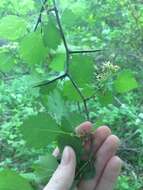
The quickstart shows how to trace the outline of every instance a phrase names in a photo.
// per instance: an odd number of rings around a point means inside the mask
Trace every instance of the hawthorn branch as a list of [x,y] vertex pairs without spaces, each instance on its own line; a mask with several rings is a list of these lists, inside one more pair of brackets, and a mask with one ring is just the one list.
[[42,20],[41,17],[42,19],[42,14],[45,8],[45,4],[47,3],[47,0],[44,0],[43,4],[41,8],[40,13],[38,17],[37,22],[35,26],[34,31],[36,31],[38,27],[39,23],[40,24]]
[[87,107],[87,103],[85,98],[82,93],[78,87],[76,83],[69,74],[67,75],[68,77],[72,83],[74,87],[80,96],[83,102],[86,115],[88,121],[90,119],[89,116],[89,112]]
[[84,99],[83,101],[86,114],[88,122],[90,120],[88,107],[87,105],[87,101]]
[[56,6],[56,4],[55,0],[53,0],[54,7],[56,18],[59,28],[62,39],[66,50],[66,53],[69,54],[69,51],[67,43],[63,29],[61,23],[58,10]]
[[57,77],[52,80],[46,80],[42,82],[41,82],[38,84],[33,87],[35,88],[36,87],[40,87],[48,85],[58,80],[65,78],[67,75],[65,72],[64,74]]
[[102,50],[69,50],[70,55],[71,54],[75,54],[88,53],[94,53],[104,51]]

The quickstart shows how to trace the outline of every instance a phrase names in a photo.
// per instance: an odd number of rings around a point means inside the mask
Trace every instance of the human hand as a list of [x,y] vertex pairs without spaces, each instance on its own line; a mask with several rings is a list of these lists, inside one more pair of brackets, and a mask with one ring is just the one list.
[[[96,175],[93,179],[89,180],[81,180],[80,184],[79,185],[76,189],[77,190],[113,190],[116,180],[120,172],[122,163],[121,159],[115,155],[119,144],[119,140],[116,136],[111,134],[111,130],[107,127],[105,126],[101,126],[103,127],[99,127],[93,135],[93,140],[94,146],[92,151],[93,151],[96,162],[95,160]],[[69,190],[73,182],[75,175],[76,161],[76,157],[73,149],[72,148],[67,146],[64,150],[63,153],[61,162],[47,185],[44,189],[45,190]],[[90,122],[86,122],[82,124],[77,128],[77,130],[78,134],[89,133],[91,132],[92,125]],[[55,150],[53,155],[57,156],[60,152],[57,150]]]

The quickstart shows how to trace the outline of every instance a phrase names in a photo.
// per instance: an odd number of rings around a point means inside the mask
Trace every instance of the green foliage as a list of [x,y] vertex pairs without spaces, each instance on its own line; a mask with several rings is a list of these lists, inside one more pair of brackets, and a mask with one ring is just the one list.
[[48,114],[44,113],[40,113],[36,116],[31,116],[26,120],[25,121],[21,127],[21,131],[24,137],[24,138],[29,146],[37,148],[41,148],[47,145],[54,140],[55,140],[56,136],[61,133],[61,129],[58,126],[56,122]]
[[122,176],[120,176],[118,180],[118,184],[117,185],[116,190],[121,190],[119,189],[126,190],[130,189],[130,186],[132,190],[136,190],[141,188],[140,184],[138,184],[140,183],[135,181],[134,183],[131,182],[129,177],[124,175]]
[[47,155],[39,157],[39,159],[35,162],[37,163],[33,164],[32,168],[33,168],[35,176],[36,176],[36,179],[38,183],[42,183],[46,184],[47,182],[51,177],[53,173],[56,169],[58,165],[57,159],[53,156],[49,154],[50,155]]
[[81,139],[73,135],[74,136],[64,135],[59,135],[57,141],[58,139],[58,144],[59,148],[61,151],[61,152],[63,151],[65,146],[71,146],[75,151],[77,159],[77,164],[79,164],[81,160],[81,156],[83,156],[83,148]]
[[[51,154],[55,146],[59,146],[61,153],[66,145],[72,146],[76,152],[78,163],[76,171],[76,178],[78,181],[82,177],[89,179],[94,176],[96,172],[93,164],[92,156],[87,153],[89,161],[81,159],[84,153],[83,146],[84,139],[75,134],[75,127],[85,120],[90,119],[94,124],[95,128],[104,124],[109,125],[114,133],[118,135],[122,141],[121,149],[119,153],[121,157],[128,165],[124,167],[123,174],[119,179],[116,189],[122,189],[129,190],[131,185],[133,189],[137,189],[142,188],[142,167],[143,120],[142,116],[143,112],[142,103],[143,59],[142,55],[143,7],[141,2],[128,0],[122,1],[116,1],[108,0],[103,2],[94,0],[89,1],[83,0],[60,0],[57,6],[62,26],[60,26],[54,11],[49,11],[53,6],[53,2],[50,0],[43,6],[39,0],[0,0],[0,7],[0,116],[0,141],[1,155],[0,166],[3,168],[9,168],[11,170],[4,170],[0,172],[0,189],[12,190],[17,189],[38,190],[45,185],[58,165],[57,161]],[[67,55],[63,41],[63,35],[64,33],[68,48],[71,52]],[[85,53],[84,50],[89,50],[92,49],[100,49],[101,51],[94,53]],[[81,54],[71,53],[75,50],[83,51]],[[43,84],[37,87],[32,87],[39,84]],[[62,78],[58,76],[64,74]],[[41,7],[44,8],[40,13]],[[10,171],[14,169],[16,172]]]
[[43,27],[43,39],[45,46],[49,48],[50,49],[57,49],[58,45],[60,45],[61,41],[61,38],[59,30],[56,25],[56,24],[53,20],[52,18],[48,20],[48,24]]
[[64,82],[62,92],[63,96],[64,96],[70,101],[81,101],[81,98],[79,94],[76,90],[71,82],[71,81],[68,80]]
[[113,102],[113,95],[111,91],[104,91],[106,92],[102,92],[98,94],[99,101],[103,106],[107,106],[108,104],[112,104]]
[[52,61],[49,66],[53,71],[58,71],[56,72],[64,71],[64,66],[66,61],[66,57],[65,54],[61,53],[57,53],[54,57]]
[[67,27],[74,27],[76,23],[77,19],[77,17],[73,12],[73,11],[67,8],[68,9],[65,9],[62,15],[62,24],[63,24]]
[[71,60],[70,67],[70,73],[72,77],[80,88],[82,88],[87,84],[92,84],[93,75],[94,69],[93,61],[92,61],[91,57],[86,56],[82,55],[78,56],[76,55],[77,56],[73,56]]
[[0,21],[0,38],[2,38],[10,40],[16,40],[22,37],[26,32],[26,30],[27,24],[25,20],[17,16],[11,15],[10,15],[3,17]]
[[15,60],[12,56],[11,54],[2,52],[0,54],[0,63],[1,61],[0,67],[1,71],[6,72],[10,71],[15,64]]
[[68,115],[63,117],[61,121],[61,127],[64,131],[68,132],[72,132],[76,130],[74,129],[79,125],[85,121],[85,117],[80,114],[76,112],[73,112],[69,114]]
[[116,91],[120,93],[124,93],[134,89],[138,87],[137,81],[136,80],[133,76],[132,72],[129,70],[125,70],[120,73],[119,74],[115,82],[115,87]]
[[0,172],[0,189],[7,190],[13,190],[21,188],[21,190],[31,190],[33,189],[27,181],[22,177],[18,174],[12,171],[8,170],[4,170]]
[[27,63],[31,65],[40,64],[43,62],[47,54],[47,50],[43,43],[41,34],[38,32],[33,32],[27,36],[21,41],[20,46],[20,53],[22,57]]

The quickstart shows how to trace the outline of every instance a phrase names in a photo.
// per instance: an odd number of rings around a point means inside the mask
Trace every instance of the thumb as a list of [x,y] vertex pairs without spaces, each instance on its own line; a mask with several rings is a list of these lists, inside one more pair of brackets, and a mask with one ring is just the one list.
[[69,189],[72,185],[74,179],[75,173],[76,163],[76,159],[75,154],[72,148],[67,146],[64,150],[63,153],[61,162],[47,185],[44,189],[45,190],[69,190]]

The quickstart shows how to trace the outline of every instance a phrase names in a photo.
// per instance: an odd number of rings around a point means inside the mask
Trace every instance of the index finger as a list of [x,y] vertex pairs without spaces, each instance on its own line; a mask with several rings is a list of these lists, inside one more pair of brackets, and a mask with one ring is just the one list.
[[78,135],[83,136],[86,134],[88,134],[92,132],[92,123],[88,121],[85,122],[81,124],[77,127],[76,127],[75,131]]

